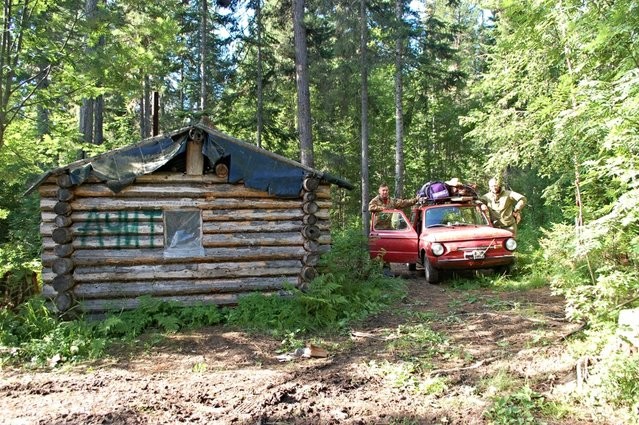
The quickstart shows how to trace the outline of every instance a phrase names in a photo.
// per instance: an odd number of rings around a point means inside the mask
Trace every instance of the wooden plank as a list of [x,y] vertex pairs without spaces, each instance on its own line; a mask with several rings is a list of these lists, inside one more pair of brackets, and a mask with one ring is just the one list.
[[285,259],[301,259],[305,253],[302,246],[257,246],[253,247],[225,247],[206,249],[204,257],[164,258],[164,249],[142,249],[98,250],[77,249],[72,256],[76,267],[99,264],[106,265],[141,265],[205,263],[213,263],[234,261],[243,262],[254,260],[259,261]]
[[260,291],[270,291],[282,289],[288,283],[294,282],[297,278],[296,274],[289,276],[285,276],[262,278],[210,280],[198,280],[142,281],[114,282],[110,284],[96,283],[78,283],[74,288],[73,292],[80,300],[95,299],[132,298],[147,295],[156,296],[177,296],[201,294],[215,294]]
[[106,266],[100,267],[76,267],[73,275],[75,282],[102,282],[109,285],[115,281],[130,281],[186,279],[205,279],[268,276],[293,275],[300,272],[301,266],[300,260],[275,260],[273,261],[252,261],[248,263],[229,262],[225,263],[212,263],[181,265]]

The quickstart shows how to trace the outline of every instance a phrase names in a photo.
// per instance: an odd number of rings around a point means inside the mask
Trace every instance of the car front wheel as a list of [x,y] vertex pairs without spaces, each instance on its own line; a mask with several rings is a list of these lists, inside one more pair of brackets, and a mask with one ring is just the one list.
[[428,283],[432,284],[436,284],[439,283],[440,279],[439,275],[439,271],[432,266],[428,259],[424,255],[423,262],[425,273],[425,279]]

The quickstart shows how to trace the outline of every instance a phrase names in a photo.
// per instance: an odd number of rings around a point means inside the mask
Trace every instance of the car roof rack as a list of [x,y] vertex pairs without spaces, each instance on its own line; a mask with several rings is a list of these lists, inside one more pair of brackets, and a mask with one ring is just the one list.
[[480,199],[474,196],[451,196],[453,197],[448,197],[436,200],[429,199],[425,197],[420,198],[416,204],[417,206],[434,205],[456,203],[466,203],[470,204]]

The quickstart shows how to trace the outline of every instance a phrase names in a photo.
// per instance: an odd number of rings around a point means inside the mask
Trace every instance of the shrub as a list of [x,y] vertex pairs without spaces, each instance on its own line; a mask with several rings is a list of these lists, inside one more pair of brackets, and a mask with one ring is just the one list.
[[285,334],[295,331],[305,331],[342,328],[351,321],[360,319],[380,311],[404,294],[404,284],[397,279],[384,277],[381,271],[381,264],[369,258],[366,240],[357,229],[350,229],[334,235],[333,248],[322,256],[319,267],[320,275],[303,291],[290,287],[288,289],[289,296],[284,297],[253,294],[242,298],[236,308],[227,311],[229,323],[257,330],[269,331],[279,334]]

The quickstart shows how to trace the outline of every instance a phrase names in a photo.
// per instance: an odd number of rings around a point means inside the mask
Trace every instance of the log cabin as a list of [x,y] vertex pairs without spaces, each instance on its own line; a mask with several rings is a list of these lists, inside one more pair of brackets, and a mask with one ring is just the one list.
[[43,277],[43,292],[60,314],[101,315],[108,311],[134,309],[142,295],[189,305],[199,303],[225,305],[235,304],[240,296],[253,292],[277,293],[288,285],[304,288],[315,276],[320,254],[328,249],[331,243],[329,213],[331,205],[331,184],[348,190],[354,187],[346,181],[231,137],[204,124],[200,123],[55,169],[44,174],[26,193],[38,191],[40,196]]

